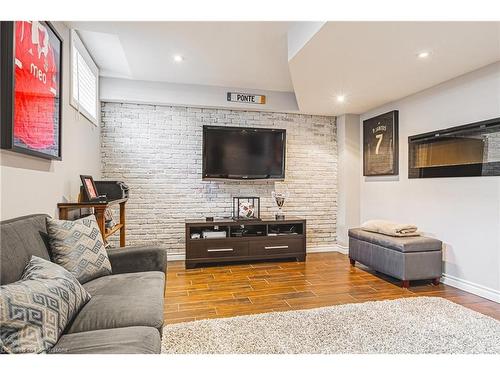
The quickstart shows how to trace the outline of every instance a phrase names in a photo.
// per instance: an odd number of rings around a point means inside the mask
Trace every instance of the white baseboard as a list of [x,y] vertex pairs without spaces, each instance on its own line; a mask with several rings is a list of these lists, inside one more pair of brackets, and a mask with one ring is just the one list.
[[306,249],[306,253],[311,253],[330,252],[338,252],[343,254],[347,254],[348,252],[348,248],[340,245],[339,244],[335,244],[333,245],[325,245],[319,246],[309,247]]
[[[343,254],[347,254],[349,248],[336,244],[333,245],[327,245],[311,247],[307,247],[306,253],[310,253],[331,252],[338,252]],[[175,253],[173,254],[168,254],[167,256],[167,260],[170,261],[181,261],[185,260],[185,254],[183,253]]]
[[172,254],[167,254],[167,261],[184,261],[185,259],[185,253],[176,253]]
[[449,285],[456,288],[479,296],[493,301],[499,303],[500,303],[500,291],[487,287],[453,276],[445,274],[444,273],[441,279],[443,284]]

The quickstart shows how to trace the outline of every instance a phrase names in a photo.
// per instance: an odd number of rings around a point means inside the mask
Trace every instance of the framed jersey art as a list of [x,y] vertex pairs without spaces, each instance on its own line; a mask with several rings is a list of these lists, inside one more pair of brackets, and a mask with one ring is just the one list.
[[2,148],[44,158],[61,160],[61,117],[62,39],[54,28],[49,22],[40,21],[1,22],[1,78],[2,82],[1,103],[1,144]]
[[363,121],[363,176],[370,176],[393,175],[398,175],[398,161],[399,157],[398,146],[398,111],[396,110]]

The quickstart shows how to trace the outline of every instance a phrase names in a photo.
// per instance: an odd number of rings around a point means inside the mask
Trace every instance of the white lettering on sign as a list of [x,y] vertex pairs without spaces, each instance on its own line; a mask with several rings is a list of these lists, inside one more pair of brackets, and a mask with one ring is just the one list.
[[263,95],[257,95],[253,94],[241,93],[227,92],[227,101],[230,102],[250,103],[251,104],[265,104],[266,102],[266,97]]
[[45,84],[46,82],[46,74],[34,64],[32,63],[31,62],[30,69],[30,73],[36,78],[41,81]]

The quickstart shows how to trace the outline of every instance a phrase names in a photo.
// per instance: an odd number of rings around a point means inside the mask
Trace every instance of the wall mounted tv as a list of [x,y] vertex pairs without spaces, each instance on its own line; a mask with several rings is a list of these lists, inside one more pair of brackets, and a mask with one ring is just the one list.
[[202,173],[203,179],[285,179],[285,164],[286,130],[278,129],[233,127],[203,126],[203,150]]

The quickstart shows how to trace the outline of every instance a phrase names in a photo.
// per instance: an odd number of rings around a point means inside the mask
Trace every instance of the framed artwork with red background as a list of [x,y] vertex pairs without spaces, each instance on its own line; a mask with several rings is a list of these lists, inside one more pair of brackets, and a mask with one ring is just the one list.
[[97,189],[94,181],[92,176],[88,175],[80,175],[80,179],[81,179],[84,190],[85,193],[83,198],[87,201],[90,201],[95,200],[98,196]]
[[1,72],[0,76],[1,86],[1,148],[43,158],[61,160],[61,133],[62,61],[62,39],[55,29],[48,21],[15,21],[13,22],[1,22]]

